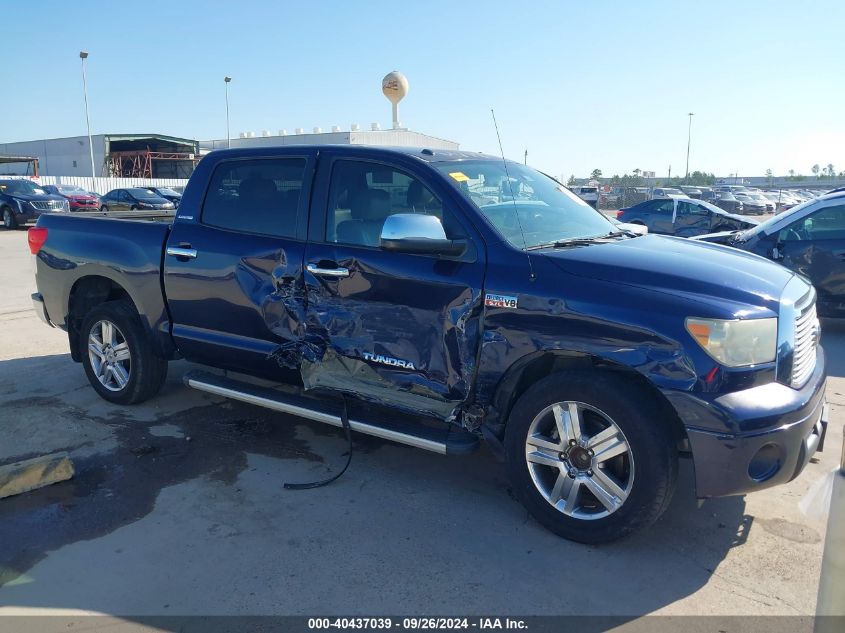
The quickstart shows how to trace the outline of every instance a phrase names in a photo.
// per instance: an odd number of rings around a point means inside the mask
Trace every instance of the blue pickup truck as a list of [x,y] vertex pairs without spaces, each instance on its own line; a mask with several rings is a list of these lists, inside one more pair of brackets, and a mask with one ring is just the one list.
[[826,427],[825,366],[812,286],[798,275],[763,258],[718,245],[625,232],[551,178],[518,163],[470,152],[411,149],[300,146],[212,152],[199,163],[175,215],[134,214],[131,218],[44,214],[29,234],[30,249],[37,257],[35,307],[45,322],[67,330],[72,358],[82,364],[93,388],[105,399],[125,406],[154,396],[164,381],[169,360],[183,358],[211,368],[188,371],[183,382],[197,389],[446,454],[464,454],[485,441],[506,462],[514,492],[538,521],[562,537],[590,543],[612,540],[653,522],[667,507],[675,489],[679,457],[694,460],[696,493],[701,498],[742,493],[793,480],[822,446]]

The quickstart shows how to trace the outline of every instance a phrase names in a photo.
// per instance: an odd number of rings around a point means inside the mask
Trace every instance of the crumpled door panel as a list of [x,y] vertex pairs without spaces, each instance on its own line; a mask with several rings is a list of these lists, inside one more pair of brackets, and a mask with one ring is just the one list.
[[[460,283],[460,276],[447,275],[442,282],[424,270],[415,275],[403,275],[355,260],[347,260],[341,263],[350,270],[349,278],[331,279],[306,274],[307,315],[302,333],[296,344],[278,347],[272,356],[285,367],[300,361],[299,369],[305,389],[326,389],[349,394],[374,403],[443,419],[454,419],[457,409],[469,396],[475,373],[475,359],[479,343],[479,322],[482,306],[480,289]],[[376,252],[374,259],[385,254]]]

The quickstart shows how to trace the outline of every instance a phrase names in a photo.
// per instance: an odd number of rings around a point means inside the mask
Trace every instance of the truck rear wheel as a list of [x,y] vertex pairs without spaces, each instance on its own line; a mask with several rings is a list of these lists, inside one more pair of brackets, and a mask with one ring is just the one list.
[[563,372],[548,376],[536,383],[519,398],[510,415],[505,438],[509,473],[514,493],[536,520],[558,535],[582,543],[600,543],[618,539],[655,521],[667,507],[674,491],[677,475],[677,454],[672,434],[665,421],[665,414],[651,396],[622,376],[609,372]]
[[116,404],[134,404],[149,399],[159,391],[167,375],[167,361],[155,355],[134,306],[127,301],[111,301],[96,306],[88,313],[83,321],[80,339],[80,351],[85,371],[90,383],[102,398]]

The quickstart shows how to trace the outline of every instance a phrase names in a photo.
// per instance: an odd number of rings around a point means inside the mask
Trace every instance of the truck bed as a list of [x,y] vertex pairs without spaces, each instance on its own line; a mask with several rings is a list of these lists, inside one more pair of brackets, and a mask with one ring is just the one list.
[[52,324],[66,329],[71,299],[79,281],[85,278],[87,284],[92,277],[101,278],[124,290],[135,305],[154,342],[161,344],[169,344],[169,324],[160,275],[163,253],[174,217],[174,213],[131,212],[121,213],[82,212],[43,214],[36,225],[47,229],[48,233],[45,244],[38,254],[41,264],[37,268],[36,278],[38,287],[44,296],[46,309]]

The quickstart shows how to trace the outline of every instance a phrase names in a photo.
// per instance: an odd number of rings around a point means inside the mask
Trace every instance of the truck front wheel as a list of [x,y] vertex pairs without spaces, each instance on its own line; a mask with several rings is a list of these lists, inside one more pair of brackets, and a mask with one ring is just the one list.
[[548,376],[536,383],[521,396],[512,410],[507,426],[505,442],[510,479],[516,496],[540,523],[562,537],[582,543],[599,543],[618,539],[655,521],[667,507],[674,491],[677,474],[677,452],[663,412],[651,395],[622,375],[611,372],[563,372]]
[[90,383],[102,398],[116,404],[133,404],[149,399],[159,391],[167,375],[167,362],[154,354],[134,306],[127,301],[108,301],[95,307],[84,318],[80,338],[80,351],[85,371]]

